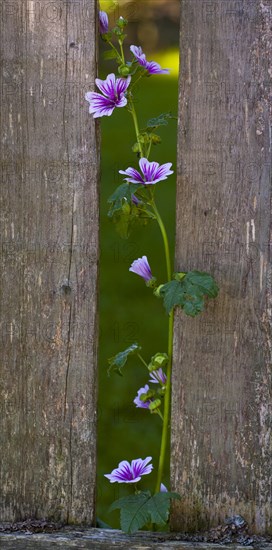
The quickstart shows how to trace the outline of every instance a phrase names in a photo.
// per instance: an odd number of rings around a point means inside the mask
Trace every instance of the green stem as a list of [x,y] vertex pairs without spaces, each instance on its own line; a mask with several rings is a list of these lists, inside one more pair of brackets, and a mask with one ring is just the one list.
[[[173,309],[169,315],[168,332],[168,358],[166,391],[164,398],[163,424],[159,462],[155,492],[159,492],[164,470],[164,466],[167,447],[169,424],[171,397],[171,376],[172,366],[173,344]],[[168,281],[171,281],[171,263],[168,239],[165,227],[155,203],[153,197],[151,204],[159,225],[162,235],[164,244]]]
[[[169,359],[167,369],[167,378],[166,389],[164,399],[163,424],[161,442],[159,461],[156,485],[155,492],[160,492],[160,487],[163,475],[168,438],[170,412],[171,398],[171,378],[172,366],[173,344],[173,326],[174,314],[172,309],[169,316],[168,329],[168,357]],[[167,276],[169,282],[171,279],[171,263],[168,239],[165,227],[154,200],[152,190],[150,204],[156,217],[162,236],[164,245],[165,253]],[[138,144],[139,144],[140,154],[143,158],[143,151],[142,146],[139,140],[139,130],[137,117],[132,99],[130,96],[130,111],[132,115]]]
[[168,354],[169,360],[167,370],[167,379],[166,390],[164,398],[163,426],[162,431],[161,444],[157,477],[155,492],[160,492],[160,486],[162,481],[168,439],[169,421],[170,416],[171,394],[171,376],[172,366],[173,344],[173,323],[174,315],[172,310],[169,316],[168,337]]
[[141,158],[144,157],[142,145],[139,138],[140,135],[138,123],[137,116],[133,102],[131,96],[130,98],[130,106],[129,110],[132,116],[134,124],[136,136],[140,151]]
[[143,358],[138,352],[137,355],[141,361],[145,366],[147,369],[148,367],[148,365]]
[[125,60],[124,56],[123,45],[121,40],[118,41],[119,43],[121,55],[121,59],[123,64],[125,64]]
[[150,153],[152,144],[152,140],[151,139],[149,144],[147,153],[146,157],[148,160]]
[[161,217],[154,201],[153,196],[151,200],[151,205],[155,214],[158,224],[160,228],[164,244],[165,252],[167,275],[168,281],[172,280],[171,279],[171,264],[169,246],[168,239],[165,227]]
[[112,48],[115,52],[118,57],[119,60],[122,64],[123,62],[123,60],[118,51],[115,47],[110,40],[107,41],[108,43]]
[[139,76],[130,87],[130,92],[142,77],[143,75],[143,74],[142,72]]

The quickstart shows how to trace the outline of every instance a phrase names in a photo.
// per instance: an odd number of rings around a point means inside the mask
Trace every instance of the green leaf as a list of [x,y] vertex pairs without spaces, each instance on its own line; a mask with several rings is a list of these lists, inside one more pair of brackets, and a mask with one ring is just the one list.
[[113,216],[114,212],[121,209],[125,201],[131,203],[133,193],[134,194],[137,190],[143,186],[140,184],[123,183],[119,186],[109,198],[107,202],[112,204],[108,213],[109,217]]
[[138,351],[141,350],[141,346],[140,346],[136,343],[134,343],[126,349],[124,351],[120,352],[113,357],[109,359],[108,358],[109,365],[110,365],[108,369],[108,375],[110,375],[111,371],[115,372],[121,376],[123,375],[122,370],[121,370],[125,365],[129,356],[134,354]]
[[168,282],[160,288],[160,295],[162,295],[164,299],[164,305],[168,314],[175,306],[180,306],[183,310],[185,314],[194,317],[203,311],[205,303],[204,300],[206,296],[213,298],[217,296],[219,289],[213,277],[206,272],[192,271],[185,274],[184,273],[175,275],[175,280]]
[[149,502],[149,510],[150,514],[151,522],[160,525],[164,525],[168,521],[170,506],[170,499],[181,499],[180,494],[173,492],[159,492],[152,497]]
[[163,113],[159,115],[160,116],[148,120],[147,124],[147,128],[153,128],[151,129],[157,128],[160,126],[164,126],[168,124],[168,120],[172,118],[174,118],[171,114],[170,112],[166,113]]
[[157,525],[165,525],[168,520],[171,499],[180,499],[180,495],[176,493],[166,492],[156,493],[153,497],[149,491],[145,491],[119,499],[112,504],[110,508],[110,512],[116,509],[121,509],[120,517],[121,529],[126,533],[130,534],[135,532],[151,522]]
[[212,298],[217,297],[219,289],[213,277],[209,273],[197,271],[193,271],[186,274],[186,280],[192,284],[192,285],[196,286],[206,295]]
[[145,225],[152,219],[156,219],[153,213],[147,210],[146,206],[142,203],[137,206],[133,204],[126,202],[122,206],[119,210],[114,210],[113,215],[110,216],[112,219],[116,229],[119,235],[123,238],[127,239],[135,225]]
[[104,59],[106,60],[117,59],[118,57],[117,53],[112,49],[108,50],[106,50],[103,54]]
[[150,219],[156,218],[152,212],[148,211],[144,203],[140,203],[136,206],[132,201],[132,197],[138,189],[141,197],[144,185],[139,184],[123,183],[113,193],[108,200],[111,205],[108,214],[115,224],[117,231],[122,238],[128,238],[129,235],[132,229],[135,224],[146,225]]
[[120,519],[121,529],[126,533],[130,534],[135,532],[140,529],[149,522],[150,516],[147,504],[151,496],[151,492],[147,491],[121,498],[111,504],[110,511],[120,509]]

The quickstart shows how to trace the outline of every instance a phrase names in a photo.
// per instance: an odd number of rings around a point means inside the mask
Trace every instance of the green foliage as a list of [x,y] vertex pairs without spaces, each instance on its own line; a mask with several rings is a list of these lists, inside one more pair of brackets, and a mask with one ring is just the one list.
[[118,55],[116,51],[111,49],[112,50],[106,50],[103,54],[105,60],[107,60],[118,59]]
[[183,310],[185,314],[194,317],[204,310],[204,301],[205,297],[214,298],[217,296],[219,289],[213,277],[208,273],[196,271],[192,271],[185,274],[183,273],[177,273],[174,280],[162,285],[160,289],[160,294],[164,299],[164,305],[168,314],[176,306],[180,306]]
[[171,492],[162,492],[151,495],[150,491],[146,491],[119,499],[112,504],[109,511],[120,509],[120,518],[121,528],[125,533],[129,534],[133,533],[150,523],[162,526],[166,524],[169,516],[170,502],[171,499],[181,499],[179,494]]
[[168,120],[174,118],[170,112],[166,113],[163,113],[159,115],[160,116],[148,120],[147,124],[147,128],[149,128],[154,129],[159,127],[160,126],[164,126],[168,124]]
[[133,204],[129,205],[128,203],[125,203],[120,210],[114,212],[112,219],[115,226],[117,232],[122,238],[127,239],[130,235],[133,228],[137,225],[146,225],[150,220],[154,218],[153,214],[147,210],[144,204],[139,205],[137,206]]
[[109,217],[112,217],[115,212],[122,208],[122,205],[126,202],[131,203],[132,195],[136,193],[137,189],[141,188],[143,186],[140,184],[124,183],[117,187],[117,188],[111,196],[109,197],[108,201],[111,205],[110,209],[108,213]]
[[136,206],[132,201],[132,197],[136,192],[137,190],[144,191],[142,184],[122,183],[115,191],[107,201],[111,204],[108,215],[112,220],[119,235],[123,238],[128,238],[132,230],[135,225],[146,225],[150,220],[155,218],[154,214],[148,210],[145,204],[141,201]]
[[135,143],[132,148],[132,151],[136,153],[140,153],[140,149],[139,142],[141,143],[141,146],[145,156],[149,157],[148,156],[152,145],[156,145],[161,143],[161,139],[159,135],[153,132],[153,130],[161,126],[164,126],[168,124],[168,120],[171,119],[176,118],[171,115],[171,113],[163,113],[157,117],[148,120],[146,128],[143,129],[138,137],[138,142]]
[[140,346],[136,343],[134,343],[126,349],[124,351],[120,352],[113,357],[109,359],[108,360],[109,364],[108,373],[109,376],[111,373],[111,371],[115,372],[121,376],[123,376],[122,370],[126,363],[129,356],[132,355],[141,350],[141,346]]
[[161,138],[157,134],[150,132],[143,132],[138,136],[138,140],[132,147],[132,151],[136,153],[140,153],[140,148],[139,141],[140,142],[145,155],[148,156],[148,151],[150,150],[151,146],[152,145],[156,145],[161,143]]

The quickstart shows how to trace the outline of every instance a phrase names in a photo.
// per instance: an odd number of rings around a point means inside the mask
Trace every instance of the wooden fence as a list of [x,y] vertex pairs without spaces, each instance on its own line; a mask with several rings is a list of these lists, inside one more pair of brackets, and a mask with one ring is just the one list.
[[207,1],[183,0],[181,4],[181,60],[179,106],[176,268],[180,271],[192,268],[212,272],[220,286],[220,297],[211,303],[203,316],[191,320],[177,312],[175,327],[175,360],[173,380],[172,465],[172,486],[186,498],[175,509],[172,520],[174,528],[196,529],[220,522],[231,513],[238,513],[246,518],[254,530],[261,532],[272,531],[272,384],[272,315],[271,216],[272,34],[272,1]]
[[[98,237],[98,203],[99,149],[95,123],[82,106],[82,90],[92,89],[96,72],[96,33],[97,9],[95,0],[0,0],[1,20],[1,249],[1,295],[0,430],[1,446],[0,469],[0,522],[29,517],[44,517],[67,522],[95,525],[96,393]],[[193,530],[218,524],[229,514],[242,514],[257,533],[272,531],[271,354],[271,150],[272,0],[181,0],[181,61],[179,109],[176,269],[201,269],[212,272],[220,283],[220,296],[197,321],[176,313],[172,419],[172,488],[183,494],[183,501],[173,506],[172,529]]]
[[1,281],[1,421],[0,520],[13,520],[26,516],[53,517],[68,521],[92,523],[94,519],[96,435],[97,268],[98,262],[98,203],[97,188],[99,164],[99,154],[95,124],[83,108],[82,91],[93,85],[96,72],[96,2],[89,0],[67,2],[21,1],[1,0],[2,85],[1,90]]

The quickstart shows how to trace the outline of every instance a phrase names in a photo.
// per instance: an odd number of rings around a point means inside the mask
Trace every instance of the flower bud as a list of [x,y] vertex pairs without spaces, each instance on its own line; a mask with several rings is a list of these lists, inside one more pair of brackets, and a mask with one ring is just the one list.
[[117,26],[113,28],[113,33],[121,40],[125,39],[124,38],[123,29],[118,26]]
[[140,401],[141,401],[145,402],[149,400],[155,395],[155,391],[151,390],[148,390],[146,393],[142,393],[140,396]]
[[156,278],[154,277],[153,276],[151,280],[150,278],[147,282],[146,280],[146,286],[150,288],[155,288],[156,282]]
[[133,145],[132,150],[134,153],[138,153],[140,152],[140,148],[138,142],[137,142]]
[[161,139],[160,136],[157,135],[152,133],[151,135],[150,133],[150,138],[152,142],[152,144],[156,145],[157,144],[161,143]]
[[160,353],[160,352],[156,354],[151,358],[151,361],[148,367],[149,372],[151,372],[160,368],[164,367],[168,362],[168,355],[165,353]]
[[120,16],[116,24],[116,25],[122,29],[128,24],[128,21],[124,18],[121,16]]
[[161,400],[160,399],[156,399],[152,401],[149,405],[149,409],[151,413],[157,413],[159,408],[160,408],[161,404]]
[[165,285],[159,285],[154,291],[154,295],[159,298],[161,297],[161,292],[160,294],[161,288]]
[[130,68],[126,65],[122,65],[118,67],[118,71],[120,75],[124,76],[128,76],[130,72]]

